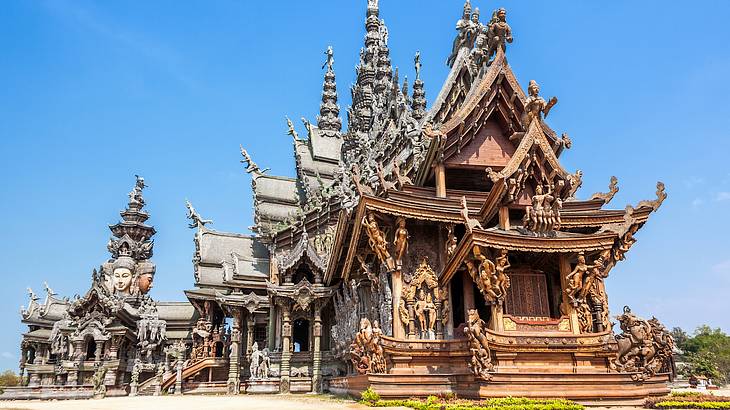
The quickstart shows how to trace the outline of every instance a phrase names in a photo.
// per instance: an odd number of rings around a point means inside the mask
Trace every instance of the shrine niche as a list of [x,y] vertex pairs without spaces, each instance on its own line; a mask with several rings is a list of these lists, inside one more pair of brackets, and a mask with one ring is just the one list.
[[443,300],[436,275],[426,259],[424,259],[414,274],[404,291],[399,309],[401,320],[407,319],[406,329],[409,338],[428,339],[443,338],[442,306]]

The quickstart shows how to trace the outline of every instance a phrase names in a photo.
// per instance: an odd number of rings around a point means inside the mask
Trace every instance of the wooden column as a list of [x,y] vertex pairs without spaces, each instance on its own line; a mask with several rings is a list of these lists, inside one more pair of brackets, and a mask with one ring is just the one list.
[[504,230],[508,230],[510,229],[509,208],[505,206],[499,208],[499,223],[500,229]]
[[580,334],[580,325],[577,313],[566,296],[564,290],[568,287],[567,277],[571,272],[571,268],[568,254],[560,254],[559,259],[560,272],[561,290],[561,312],[568,314],[573,334]]
[[272,303],[269,309],[269,319],[267,325],[267,344],[270,351],[274,351],[276,344],[276,324],[277,320],[276,313],[276,306]]
[[232,307],[232,319],[231,341],[229,363],[229,371],[227,385],[227,390],[228,394],[238,394],[240,385],[240,366],[239,362],[240,356],[240,349],[241,327],[242,312],[240,308],[236,307]]
[[406,335],[403,326],[403,324],[400,319],[399,305],[402,297],[402,274],[400,268],[392,272],[392,325],[393,337],[399,339],[405,339]]
[[465,272],[462,272],[463,296],[464,312],[464,316],[461,320],[465,323],[469,322],[468,321],[468,311],[475,308],[474,287],[474,283],[470,275]]
[[436,192],[436,196],[440,198],[446,198],[446,173],[444,163],[440,162],[436,164],[434,171],[435,171]]
[[291,350],[291,337],[292,333],[291,324],[290,305],[287,300],[282,306],[282,352],[280,368],[280,393],[290,393],[290,371],[291,367],[290,362],[292,353]]
[[321,353],[321,337],[322,333],[321,314],[321,310],[325,302],[321,300],[314,305],[314,315],[313,338],[314,340],[312,374],[313,374],[312,381],[312,389],[314,393],[322,393]]

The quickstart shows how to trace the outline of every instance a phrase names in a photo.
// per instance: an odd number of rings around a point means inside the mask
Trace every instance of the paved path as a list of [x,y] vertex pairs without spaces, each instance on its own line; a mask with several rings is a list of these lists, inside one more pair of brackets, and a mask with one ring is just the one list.
[[0,401],[0,409],[35,410],[161,410],[182,410],[186,409],[203,410],[262,410],[266,409],[289,410],[324,410],[345,409],[360,410],[369,409],[352,401],[301,395],[241,395],[239,396],[157,396],[109,398],[100,400],[29,401]]

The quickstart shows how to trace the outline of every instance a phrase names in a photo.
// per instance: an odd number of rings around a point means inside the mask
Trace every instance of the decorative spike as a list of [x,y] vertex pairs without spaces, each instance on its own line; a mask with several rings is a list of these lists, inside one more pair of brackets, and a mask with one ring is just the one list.
[[332,47],[330,45],[325,52],[327,59],[322,68],[327,67],[324,79],[322,95],[322,99],[320,107],[320,114],[317,118],[317,122],[318,128],[322,131],[325,136],[334,137],[339,137],[342,127],[342,121],[339,117],[339,112],[338,97],[337,93],[335,72],[333,67],[334,61],[334,55]]
[[420,55],[420,51],[417,51],[414,60],[414,64],[416,72],[416,79],[413,85],[413,93],[411,105],[413,118],[419,121],[426,116],[426,104],[427,106],[426,96],[424,88],[424,83],[420,78],[420,74],[422,66]]

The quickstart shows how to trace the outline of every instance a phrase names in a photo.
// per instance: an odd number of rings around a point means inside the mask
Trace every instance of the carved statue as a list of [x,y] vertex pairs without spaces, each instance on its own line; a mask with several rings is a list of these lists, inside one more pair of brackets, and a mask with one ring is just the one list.
[[522,123],[525,130],[527,130],[534,119],[541,120],[542,117],[546,118],[552,108],[558,101],[556,97],[553,97],[547,102],[539,95],[540,87],[534,80],[530,80],[528,87],[528,93],[529,95],[525,107],[525,111],[522,118]]
[[191,223],[188,225],[190,229],[201,228],[207,224],[213,222],[212,220],[204,219],[197,212],[191,203],[186,199],[186,206],[188,210],[187,219],[191,219]]
[[512,43],[513,39],[511,29],[509,25],[506,21],[506,11],[503,7],[494,11],[491,20],[488,25],[487,47],[486,58],[489,61],[496,53],[498,48],[500,48],[504,51],[506,51],[506,43]]
[[472,233],[475,228],[479,229],[483,229],[483,228],[478,220],[469,217],[469,210],[467,204],[466,197],[462,195],[462,204],[461,215],[465,223],[468,233]]
[[457,239],[454,233],[454,228],[453,224],[449,224],[447,227],[446,251],[447,256],[452,256],[455,251],[458,245]]
[[131,257],[125,256],[121,256],[115,260],[112,265],[112,283],[116,296],[125,296],[130,294],[130,290],[134,277],[134,272],[136,267],[136,263]]
[[249,367],[251,379],[265,379],[269,377],[270,369],[270,362],[269,353],[267,348],[260,350],[258,349],[258,345],[255,341],[252,347],[251,358],[251,362]]
[[378,276],[373,272],[363,258],[359,255],[356,256],[360,263],[362,271],[365,275],[370,281],[372,285],[372,289],[379,289],[380,284]]
[[393,160],[391,167],[391,172],[393,179],[396,183],[395,184],[395,189],[402,190],[404,186],[409,185],[413,185],[412,180],[406,175],[401,173],[400,167],[397,161]]
[[471,26],[471,12],[472,10],[470,0],[466,0],[464,5],[462,18],[457,21],[456,25],[456,29],[458,33],[454,40],[451,53],[447,60],[447,65],[452,68],[459,51],[462,47],[470,47],[469,40],[469,33]]
[[420,73],[422,68],[421,57],[420,51],[417,51],[414,58],[414,63],[416,75],[415,79],[418,80],[420,79]]
[[464,329],[464,333],[469,341],[469,346],[471,357],[468,365],[473,374],[477,377],[483,378],[488,380],[491,379],[489,372],[493,371],[494,367],[491,360],[491,353],[486,335],[486,331],[487,327],[485,322],[480,318],[477,309],[470,309],[468,312],[468,321],[467,325]]
[[674,342],[672,336],[662,324],[654,317],[650,322],[640,318],[633,314],[628,307],[624,307],[623,315],[616,316],[623,334],[615,336],[618,344],[618,354],[615,364],[617,371],[635,373],[632,377],[636,380],[645,380],[660,372],[674,372],[672,353]]
[[259,166],[252,160],[248,152],[240,145],[240,151],[243,158],[240,162],[246,166],[245,172],[249,173],[253,173],[259,175],[266,173],[269,169],[268,168],[261,170]]
[[377,174],[382,194],[395,189],[397,185],[397,183],[389,181],[385,179],[385,175],[382,164],[378,164],[377,170]]
[[632,224],[629,228],[627,232],[620,238],[617,244],[614,249],[614,258],[619,261],[623,261],[625,259],[625,255],[636,242],[637,241],[634,237],[634,234],[639,230],[639,224]]
[[421,338],[426,339],[431,339],[435,338],[436,307],[433,301],[432,293],[426,293],[422,287],[419,291],[415,306],[415,313],[419,323],[421,331]]
[[328,70],[329,71],[333,71],[334,58],[334,54],[332,46],[328,46],[326,51],[325,52],[327,58],[325,62],[322,66],[322,69],[326,68],[324,67],[326,66]]
[[149,186],[145,185],[144,178],[138,175],[135,175],[136,181],[135,185],[133,189],[129,194],[130,202],[129,202],[131,206],[136,206],[138,209],[145,205],[145,202],[142,195],[142,190]]
[[387,245],[384,235],[380,229],[374,214],[372,212],[362,219],[362,224],[365,228],[369,239],[369,243],[371,248],[381,262],[385,264],[391,270],[395,268],[394,263],[387,249]]
[[376,321],[372,326],[369,319],[363,317],[360,322],[360,328],[353,341],[350,346],[350,352],[351,360],[357,372],[361,374],[386,373],[386,363],[381,338],[382,332]]
[[575,195],[580,187],[582,186],[582,179],[583,173],[581,170],[577,170],[574,174],[569,174],[566,179],[569,183],[570,187],[567,197],[570,198],[575,198]]
[[560,211],[562,207],[562,200],[556,197],[551,190],[544,192],[542,185],[536,185],[535,192],[531,199],[531,205],[526,208],[525,216],[523,220],[523,231],[528,231],[540,234],[549,234],[560,228],[561,224],[561,218]]
[[405,218],[399,218],[397,222],[398,227],[395,232],[395,237],[394,241],[396,258],[396,266],[401,268],[403,259],[408,248],[409,233],[406,228],[406,222]]
[[474,257],[478,260],[479,264],[478,270],[474,268],[467,263],[467,266],[473,279],[476,283],[478,288],[487,301],[492,302],[501,302],[504,295],[496,293],[497,285],[497,272],[495,264],[486,257],[478,246],[474,246],[473,251]]
[[494,289],[497,294],[499,298],[505,298],[507,290],[510,286],[510,280],[505,271],[511,267],[508,259],[507,250],[503,249],[500,251],[500,255],[496,259],[495,269],[496,271],[496,281]]
[[292,136],[292,138],[296,141],[300,141],[297,131],[296,131],[292,122],[288,117],[285,117],[286,119],[288,129],[287,134],[288,135]]
[[578,306],[578,299],[577,297],[584,287],[584,279],[587,275],[589,271],[596,267],[596,265],[587,265],[584,253],[579,253],[577,263],[573,271],[566,276],[567,288],[565,289],[565,293],[568,299],[574,306]]
[[617,177],[613,176],[610,178],[609,191],[606,193],[601,192],[595,193],[591,196],[590,200],[603,200],[604,204],[608,204],[613,198],[615,194],[619,192],[618,181]]
[[92,380],[94,395],[95,398],[103,398],[106,393],[106,387],[104,381],[107,371],[106,367],[102,365],[99,365],[96,370],[92,377]]

